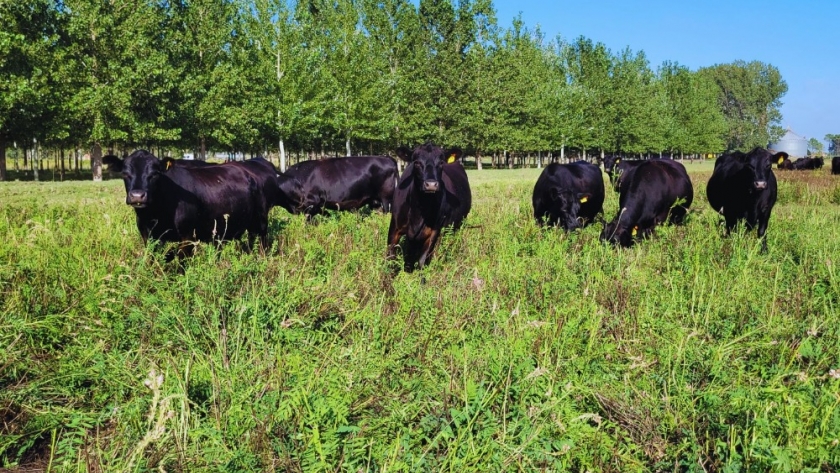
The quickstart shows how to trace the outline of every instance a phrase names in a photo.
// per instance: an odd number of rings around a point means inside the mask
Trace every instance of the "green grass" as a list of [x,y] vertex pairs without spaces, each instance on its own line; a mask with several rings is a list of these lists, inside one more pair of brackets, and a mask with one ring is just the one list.
[[[705,163],[689,166],[697,195],[687,226],[659,228],[654,238],[626,251],[599,243],[597,225],[572,234],[536,227],[531,216],[531,192],[539,170],[469,171],[475,204],[463,231],[445,236],[431,265],[423,272],[394,274],[384,259],[388,215],[344,213],[328,216],[311,225],[278,209],[272,212],[273,250],[266,256],[244,253],[237,245],[201,246],[182,271],[142,245],[119,180],[96,183],[0,183],[0,468],[23,465],[56,471],[623,471],[835,471],[840,465],[840,181],[824,172],[780,173],[780,197],[768,230],[769,254],[761,254],[755,235],[740,232],[726,239],[704,197],[710,166]],[[608,188],[606,219],[616,212],[617,196]]]

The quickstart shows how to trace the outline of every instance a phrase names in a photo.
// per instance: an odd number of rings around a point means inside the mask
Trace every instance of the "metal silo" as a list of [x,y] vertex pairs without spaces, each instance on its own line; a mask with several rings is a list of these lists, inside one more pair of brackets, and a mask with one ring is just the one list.
[[768,144],[768,149],[778,152],[786,152],[793,158],[800,158],[806,156],[808,147],[808,143],[805,138],[796,134],[789,128],[788,128],[783,136],[776,142]]

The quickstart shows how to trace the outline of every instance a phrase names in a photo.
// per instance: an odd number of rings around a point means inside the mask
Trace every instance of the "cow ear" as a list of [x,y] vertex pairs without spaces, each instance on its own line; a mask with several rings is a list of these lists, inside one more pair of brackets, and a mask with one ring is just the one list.
[[446,163],[453,163],[460,160],[463,154],[462,149],[455,147],[454,148],[450,148],[445,151],[443,156]]
[[587,193],[578,193],[577,195],[579,203],[584,203],[588,202],[591,197],[592,197],[591,194]]
[[555,187],[552,187],[549,192],[550,197],[552,201],[558,201],[561,193],[559,188]]
[[779,152],[774,155],[773,154],[772,161],[778,164],[782,164],[789,156],[787,153],[783,152]]
[[108,167],[108,171],[117,173],[122,172],[124,163],[123,160],[114,155],[107,155],[102,157],[102,163]]
[[165,171],[168,171],[175,162],[175,159],[174,159],[170,157],[167,157],[161,160],[161,162],[163,167]]
[[409,147],[402,146],[398,148],[397,147],[396,152],[397,156],[402,160],[406,162],[412,162],[412,151]]

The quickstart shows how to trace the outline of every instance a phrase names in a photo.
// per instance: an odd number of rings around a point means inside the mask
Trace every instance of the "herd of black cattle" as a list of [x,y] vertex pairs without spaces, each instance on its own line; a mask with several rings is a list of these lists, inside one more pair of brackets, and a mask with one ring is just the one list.
[[[396,161],[389,156],[361,156],[304,161],[281,173],[269,162],[262,158],[219,164],[156,157],[146,150],[137,150],[123,160],[113,155],[102,158],[110,171],[122,174],[126,190],[126,203],[135,209],[137,226],[144,241],[179,242],[181,255],[191,253],[194,240],[207,242],[240,239],[247,230],[250,246],[258,235],[262,248],[268,248],[268,217],[270,209],[277,205],[294,214],[302,213],[310,217],[326,209],[349,210],[375,205],[392,214],[387,242],[387,259],[395,259],[400,242],[406,272],[428,265],[444,227],[460,227],[471,208],[471,191],[458,148],[445,150],[429,142],[414,149],[398,148],[397,155],[408,164],[400,177]],[[545,168],[536,183],[533,194],[534,217],[539,225],[555,225],[570,231],[600,220],[604,224],[600,239],[625,247],[652,235],[656,226],[665,222],[682,224],[694,197],[693,187],[683,164],[672,160],[629,160],[609,155],[603,159],[604,169],[619,197],[619,209],[612,222],[603,221],[604,183],[600,167],[583,161],[567,164],[552,163]],[[791,162],[786,154],[756,148],[748,153],[730,152],[718,158],[707,186],[708,203],[724,217],[727,234],[741,221],[756,230],[766,252],[765,233],[778,192],[772,164],[782,169],[817,169],[823,166],[822,158],[804,158]],[[832,160],[832,174],[840,174],[840,156]]]

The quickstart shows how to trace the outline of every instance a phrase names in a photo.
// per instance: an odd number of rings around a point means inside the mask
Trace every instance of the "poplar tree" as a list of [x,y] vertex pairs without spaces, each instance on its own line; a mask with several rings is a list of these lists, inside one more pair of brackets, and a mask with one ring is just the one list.
[[787,85],[776,67],[757,61],[748,62],[737,61],[729,64],[721,64],[701,69],[700,73],[714,82],[718,89],[718,103],[726,120],[727,130],[725,138],[727,149],[739,149],[746,150],[759,146],[763,147],[782,136],[783,130],[780,125],[782,116],[780,109],[782,104],[781,99],[787,91]]
[[6,149],[13,141],[25,147],[34,138],[44,140],[63,98],[57,94],[52,72],[60,37],[60,15],[53,2],[46,0],[34,0],[25,2],[0,2],[0,89],[0,181],[6,180]]

